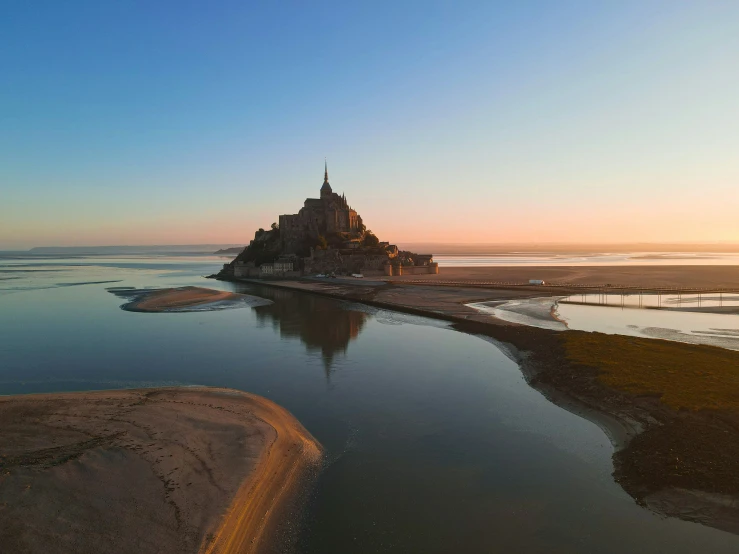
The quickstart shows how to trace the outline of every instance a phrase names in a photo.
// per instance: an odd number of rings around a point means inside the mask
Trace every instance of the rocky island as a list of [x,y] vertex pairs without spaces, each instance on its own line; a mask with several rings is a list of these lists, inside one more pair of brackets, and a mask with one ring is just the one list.
[[233,278],[276,278],[323,274],[350,275],[355,274],[392,276],[422,274],[437,274],[439,270],[431,255],[399,250],[396,245],[381,241],[366,227],[361,216],[349,204],[344,194],[340,195],[334,192],[329,182],[326,165],[319,198],[307,198],[297,214],[279,215],[279,223],[273,223],[269,230],[259,229],[254,238],[232,262],[225,264],[218,277],[226,279]]

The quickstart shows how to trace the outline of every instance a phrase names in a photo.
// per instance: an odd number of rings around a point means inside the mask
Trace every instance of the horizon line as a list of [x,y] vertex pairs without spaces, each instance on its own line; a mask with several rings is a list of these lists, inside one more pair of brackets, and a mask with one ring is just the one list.
[[[400,240],[393,243],[440,245],[438,246],[487,246],[492,247],[515,246],[536,246],[540,245],[559,246],[676,246],[730,246],[739,247],[739,241],[718,240],[714,241],[586,241],[582,242],[566,241],[517,241],[495,242],[448,242],[429,240]],[[247,246],[245,242],[224,242],[216,243],[144,244],[99,244],[87,245],[83,244],[75,245],[43,245],[26,248],[19,248],[0,249],[5,252],[26,252],[38,249],[78,249],[83,248],[92,249],[115,248],[161,248],[174,247],[178,248],[197,247],[232,247]]]

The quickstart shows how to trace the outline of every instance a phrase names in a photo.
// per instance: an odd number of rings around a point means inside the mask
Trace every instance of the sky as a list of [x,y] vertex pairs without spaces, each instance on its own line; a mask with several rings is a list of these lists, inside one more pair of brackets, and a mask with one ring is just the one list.
[[344,193],[372,231],[390,242],[504,243],[517,242],[739,242],[739,1],[438,1],[346,2],[34,1],[4,0],[0,28],[0,250],[73,245],[245,243],[284,213],[297,213],[305,198],[318,196],[326,157],[333,190]]

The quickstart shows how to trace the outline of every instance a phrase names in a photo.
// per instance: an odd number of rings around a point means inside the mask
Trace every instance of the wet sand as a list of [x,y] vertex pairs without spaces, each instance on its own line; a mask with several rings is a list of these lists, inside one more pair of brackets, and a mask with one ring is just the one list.
[[109,391],[0,397],[0,545],[9,552],[122,552],[129,553],[190,552],[268,552],[295,516],[295,494],[308,483],[321,457],[320,446],[290,413],[265,398],[233,390],[199,387]]
[[240,299],[242,295],[230,292],[210,289],[200,287],[188,286],[190,287],[172,288],[149,291],[143,294],[124,307],[128,310],[146,312],[159,312],[175,310],[186,308],[200,307],[220,302]]
[[527,282],[531,279],[540,279],[559,285],[590,285],[597,286],[609,284],[631,287],[694,287],[698,288],[717,287],[728,287],[739,288],[739,266],[631,266],[537,266],[497,267],[441,267],[439,275],[411,275],[389,278],[395,282],[412,281],[421,279],[431,281],[459,281],[461,285],[465,281]]
[[466,306],[503,321],[520,324],[537,326],[542,328],[563,331],[568,329],[566,323],[559,318],[556,313],[557,303],[562,297],[545,297],[515,300],[486,302],[482,303],[471,303]]

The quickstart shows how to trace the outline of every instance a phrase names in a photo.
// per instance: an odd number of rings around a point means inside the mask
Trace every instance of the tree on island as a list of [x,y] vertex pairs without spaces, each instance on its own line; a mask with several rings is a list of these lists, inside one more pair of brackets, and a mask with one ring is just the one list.
[[362,242],[363,246],[370,247],[374,247],[379,245],[379,239],[370,231],[366,231]]

